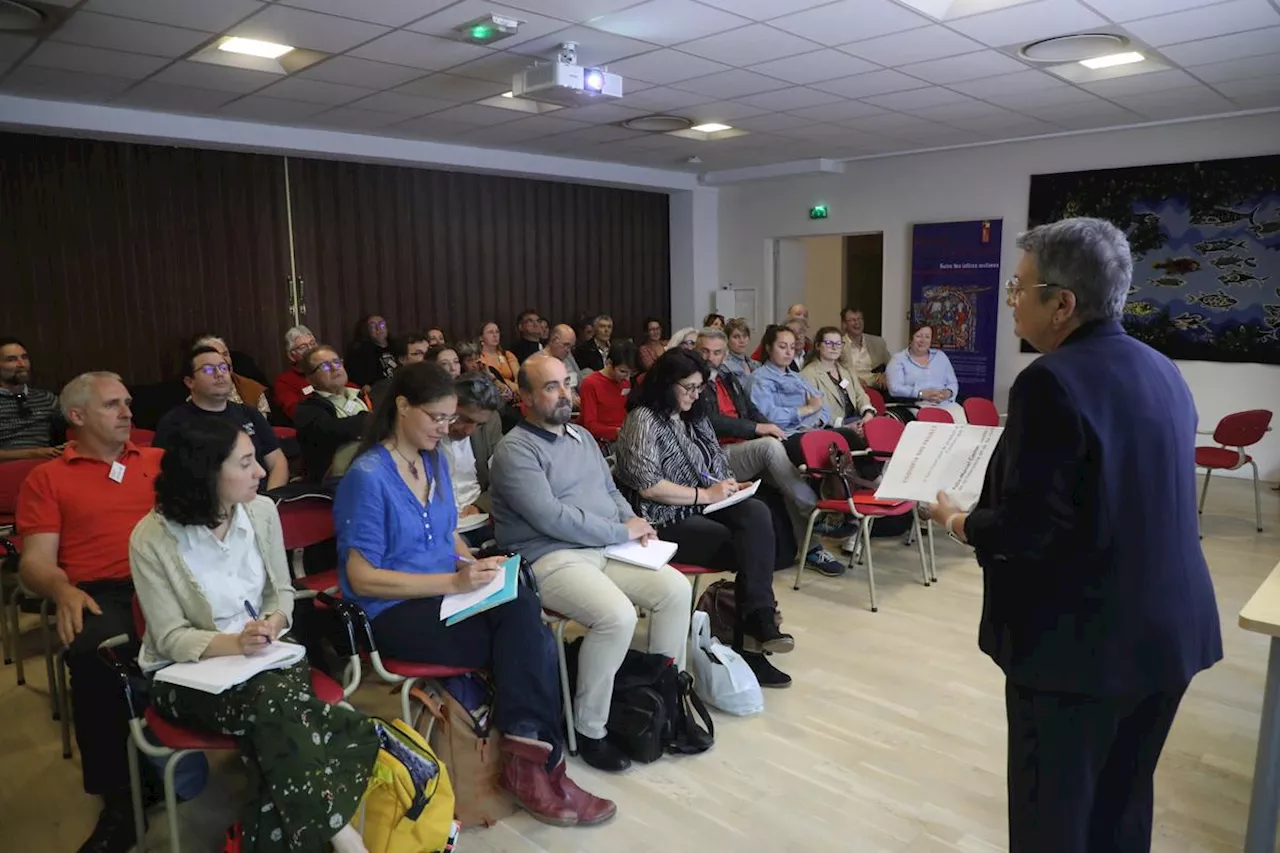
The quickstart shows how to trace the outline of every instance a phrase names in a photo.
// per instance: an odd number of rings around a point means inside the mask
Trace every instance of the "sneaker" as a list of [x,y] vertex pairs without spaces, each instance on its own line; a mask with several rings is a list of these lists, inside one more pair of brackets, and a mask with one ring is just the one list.
[[792,680],[790,676],[773,666],[765,654],[745,652],[740,653],[755,675],[759,684],[763,688],[785,688],[791,686]]
[[780,631],[775,609],[761,609],[748,614],[743,619],[741,643],[744,651],[756,653],[786,653],[794,650],[794,637]]
[[846,565],[820,546],[811,549],[806,557],[805,562],[806,567],[816,571],[828,577],[840,577],[846,572]]
[[842,538],[851,534],[856,530],[856,521],[841,514],[829,513],[819,519],[814,528],[814,533],[823,536],[834,538]]

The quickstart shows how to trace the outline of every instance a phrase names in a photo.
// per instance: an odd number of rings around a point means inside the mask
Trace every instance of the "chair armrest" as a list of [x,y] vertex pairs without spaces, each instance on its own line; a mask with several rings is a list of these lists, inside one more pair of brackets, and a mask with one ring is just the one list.
[[125,635],[118,635],[105,641],[98,646],[97,653],[117,678],[131,719],[141,719],[145,709],[134,692],[131,678],[137,669],[136,660],[126,661],[117,649],[129,643],[129,637]]
[[1200,430],[1196,430],[1196,435],[1212,436],[1215,430]]
[[327,592],[321,591],[316,593],[315,598],[332,609],[338,616],[346,635],[345,637],[353,654],[358,654],[361,649],[371,653],[377,651],[370,623],[363,609],[356,603],[336,597]]

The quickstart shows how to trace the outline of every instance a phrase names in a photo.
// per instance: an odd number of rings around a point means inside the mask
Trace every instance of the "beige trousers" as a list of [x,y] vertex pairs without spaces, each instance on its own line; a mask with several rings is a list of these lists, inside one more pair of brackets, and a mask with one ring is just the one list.
[[667,565],[656,571],[606,559],[602,549],[567,549],[546,554],[531,565],[539,583],[543,605],[589,628],[580,653],[575,701],[575,727],[582,736],[599,739],[605,736],[614,676],[632,642],[637,622],[636,605],[649,612],[649,652],[674,658],[679,669],[685,670],[692,593],[690,581]]

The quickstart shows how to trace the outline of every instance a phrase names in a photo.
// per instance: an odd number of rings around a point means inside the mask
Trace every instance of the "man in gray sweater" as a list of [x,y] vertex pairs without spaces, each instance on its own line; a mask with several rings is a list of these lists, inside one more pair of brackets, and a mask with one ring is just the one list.
[[691,601],[690,583],[669,565],[655,571],[605,558],[605,546],[657,538],[653,528],[636,514],[620,494],[594,438],[583,428],[570,424],[572,391],[563,361],[540,353],[530,357],[519,369],[518,384],[527,415],[498,445],[490,464],[492,514],[498,543],[528,559],[538,580],[543,604],[589,628],[580,653],[575,701],[575,725],[581,757],[595,768],[612,771],[627,769],[630,760],[605,739],[614,677],[631,643],[636,625],[636,605],[650,612],[649,651],[671,657],[684,670]]

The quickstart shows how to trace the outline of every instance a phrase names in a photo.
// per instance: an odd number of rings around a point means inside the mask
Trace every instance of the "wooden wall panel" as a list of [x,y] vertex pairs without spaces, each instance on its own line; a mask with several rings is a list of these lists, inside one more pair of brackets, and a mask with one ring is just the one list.
[[289,165],[299,273],[306,282],[307,324],[324,340],[344,347],[364,314],[383,313],[394,332],[440,325],[454,339],[475,338],[482,322],[492,319],[502,324],[506,344],[515,340],[515,316],[527,307],[537,310],[553,322],[572,322],[581,313],[606,311],[614,316],[621,335],[638,336],[643,318],[651,314],[667,320],[670,309],[668,198],[665,194],[412,168],[290,158]]
[[0,133],[0,256],[3,260],[0,333],[21,335],[32,352],[36,384],[53,390],[85,369],[113,369],[132,383],[149,383],[175,375],[184,339],[206,329],[223,335],[232,348],[252,353],[270,375],[280,368],[283,357],[282,333],[288,328],[288,257],[282,158],[260,155]]

